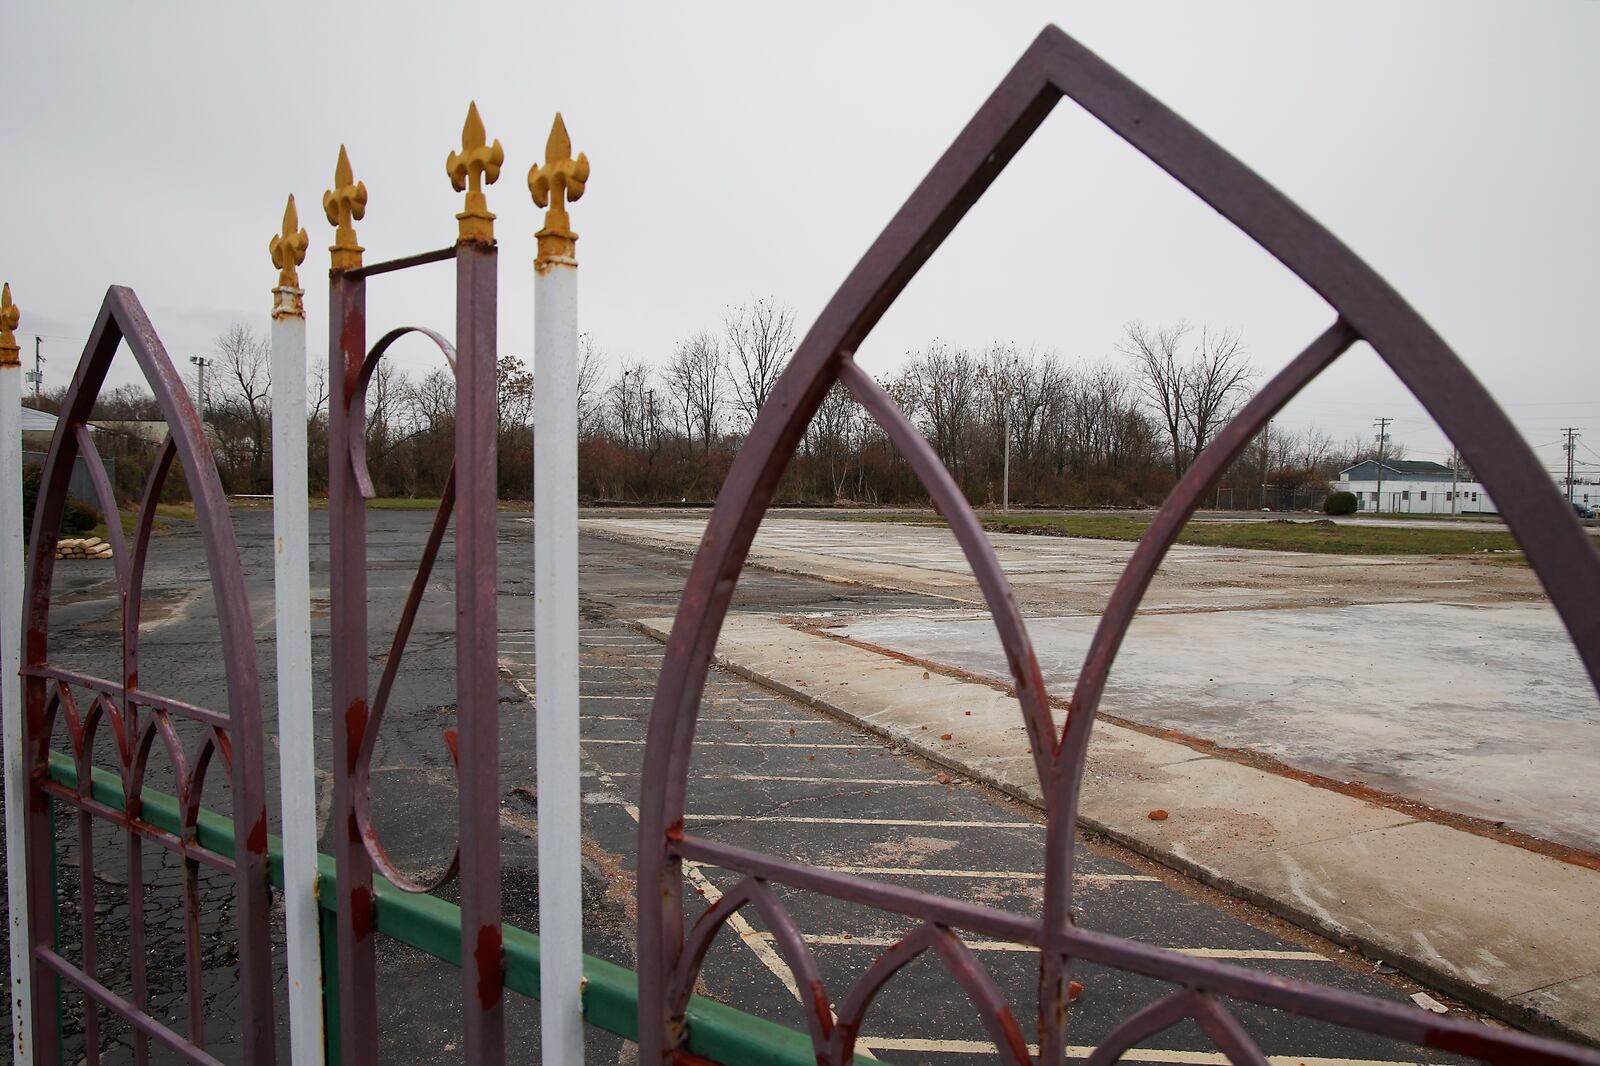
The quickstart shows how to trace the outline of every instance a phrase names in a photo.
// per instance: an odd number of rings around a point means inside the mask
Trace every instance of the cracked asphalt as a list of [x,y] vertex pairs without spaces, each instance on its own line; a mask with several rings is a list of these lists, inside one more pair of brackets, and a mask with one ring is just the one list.
[[[1025,913],[1038,906],[1042,829],[1039,814],[983,787],[949,779],[919,758],[720,670],[707,683],[689,802],[690,829],[717,839]],[[632,967],[637,776],[661,646],[628,624],[628,618],[672,612],[690,561],[680,555],[587,538],[581,544],[586,951]],[[1273,918],[1100,840],[1080,840],[1079,921],[1090,928],[1400,1001],[1418,987]],[[422,873],[445,863],[455,840],[455,776],[440,732],[454,723],[453,556],[448,540],[430,583],[374,755],[374,810],[386,851],[406,870]],[[533,767],[532,527],[528,515],[500,515],[501,817],[506,921],[535,929],[537,804]],[[225,707],[223,668],[198,533],[176,524],[154,541],[148,566],[142,676],[146,688],[207,706]],[[191,995],[182,972],[181,868],[148,845],[146,916],[153,1010],[183,1033],[192,1012],[202,1019],[211,1052],[230,1060],[229,1035],[237,1021],[226,880],[211,877],[202,884],[203,981]],[[993,1061],[982,1027],[949,976],[926,958],[901,971],[868,1015],[862,1046],[888,1062],[952,1064]],[[380,1062],[412,1063],[459,1057],[459,972],[405,946],[380,938]],[[109,563],[58,563],[51,657],[86,673],[117,675],[116,601]],[[704,967],[705,993],[770,1018],[803,1024],[790,977],[754,914],[722,932]],[[881,912],[780,889],[836,997],[909,922]],[[375,686],[432,514],[374,510],[369,514],[371,669]],[[1232,1005],[1266,1052],[1289,1061],[1355,1064],[1458,1061],[1244,1004]],[[927,598],[751,570],[742,578],[735,609],[857,612],[938,605]],[[277,806],[276,716],[273,704],[271,512],[246,508],[235,515],[258,641],[267,743],[269,807]],[[96,827],[94,898],[101,978],[115,991],[127,991],[126,842]],[[1073,1007],[1070,1042],[1082,1051],[1165,988],[1149,979],[1079,966],[1084,993]],[[981,940],[972,945],[1027,1027],[1038,974],[1034,952]],[[82,916],[74,898],[82,862],[72,818],[61,816],[58,843],[63,893],[61,935],[69,960],[80,949]],[[315,691],[327,693],[326,514],[312,513]],[[1210,1042],[1191,1022],[1150,1039],[1125,1061],[1212,1062]],[[512,1061],[537,1061],[537,1004],[511,997],[508,1018]],[[323,851],[331,797],[329,715],[321,704],[316,713]],[[735,883],[722,869],[691,867],[689,905],[694,912]],[[101,1015],[98,1034],[108,1062],[132,1061],[128,1030]],[[590,1030],[590,1062],[633,1062],[634,1049],[612,1035]],[[67,996],[70,1050],[81,1054],[87,1015],[76,996]],[[226,809],[225,788],[211,784],[206,805]],[[158,765],[151,786],[170,787],[170,770]],[[281,927],[276,946],[280,1000],[283,977]],[[279,1009],[280,1051],[286,1054],[285,1011]],[[180,730],[192,753],[196,731]]]

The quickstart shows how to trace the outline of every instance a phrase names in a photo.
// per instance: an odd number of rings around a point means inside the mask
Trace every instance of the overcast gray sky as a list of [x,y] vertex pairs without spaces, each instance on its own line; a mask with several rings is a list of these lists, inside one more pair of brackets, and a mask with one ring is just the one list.
[[[1600,471],[1600,364],[1588,316],[1598,285],[1600,80],[1593,58],[1600,4],[877,4],[812,2],[804,5],[421,4],[8,5],[1,276],[13,283],[26,356],[43,333],[47,385],[66,381],[108,283],[132,285],[180,365],[236,320],[265,329],[275,275],[265,248],[293,191],[313,247],[303,269],[314,351],[324,347],[328,227],[319,210],[342,141],[371,197],[359,234],[370,261],[448,245],[460,203],[443,170],[471,98],[506,151],[506,169],[489,194],[502,252],[501,349],[530,353],[534,209],[524,184],[558,108],[593,168],[588,194],[572,210],[582,268],[582,326],[609,355],[662,360],[680,336],[719,322],[727,305],[770,293],[791,304],[806,327],[863,251],[1040,28],[1053,20],[1240,157],[1345,240],[1408,298],[1484,380],[1553,468],[1560,426],[1588,429],[1579,457]],[[997,338],[1086,358],[1109,357],[1126,320],[1237,328],[1263,376],[1281,366],[1331,320],[1331,311],[1271,258],[1065,101],[890,311],[860,355],[882,373],[933,337],[979,346]],[[1387,414],[1415,458],[1443,458],[1448,447],[1420,407],[1367,348],[1356,349],[1285,413],[1285,423],[1353,437]],[[447,266],[374,280],[370,332],[402,323],[451,325],[453,291]],[[415,371],[431,365],[421,346],[404,356]]]

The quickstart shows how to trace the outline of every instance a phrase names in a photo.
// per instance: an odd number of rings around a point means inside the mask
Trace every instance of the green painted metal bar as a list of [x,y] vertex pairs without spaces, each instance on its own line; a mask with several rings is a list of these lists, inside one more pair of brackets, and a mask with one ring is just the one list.
[[[61,938],[59,854],[56,827],[56,800],[48,798],[49,851],[51,858],[50,882],[54,895],[52,899],[52,946],[59,955],[62,948]],[[65,1059],[65,1021],[66,1015],[65,984],[60,975],[52,971],[51,977],[56,1003],[56,1046],[58,1050],[58,1066]]]
[[342,1066],[342,1052],[339,1004],[339,978],[337,942],[337,927],[332,918],[332,912],[319,906],[317,910],[322,976],[322,992],[324,1028],[324,1066]]
[[[685,1051],[719,1063],[759,1063],[763,1066],[814,1066],[816,1058],[808,1035],[697,995],[688,1006]],[[380,877],[374,877],[377,931],[459,968],[460,962],[460,908],[432,895],[404,893]],[[586,1023],[632,1041],[637,1041],[637,977],[634,972],[605,960],[584,955],[584,1015]],[[504,926],[505,985],[514,992],[537,1000],[539,994],[539,938],[535,934],[508,924]],[[324,923],[324,990],[330,1066],[337,1066],[338,1033],[336,944],[331,923]],[[148,787],[142,791],[142,818],[174,835],[182,829],[177,799]],[[230,818],[202,809],[195,831],[200,845],[223,854],[233,854],[233,826]],[[118,810],[125,809],[121,780],[108,770],[93,769],[91,791],[94,798]],[[319,909],[331,916],[336,900],[336,870],[331,855],[319,854]],[[52,751],[48,768],[50,779],[70,788],[77,786],[76,768],[69,757]],[[274,887],[283,888],[282,840],[268,835],[268,876]]]

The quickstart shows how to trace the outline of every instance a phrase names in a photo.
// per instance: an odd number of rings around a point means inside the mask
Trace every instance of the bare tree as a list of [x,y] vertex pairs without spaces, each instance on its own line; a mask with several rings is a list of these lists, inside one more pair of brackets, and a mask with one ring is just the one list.
[[604,354],[596,347],[589,334],[579,334],[579,362],[577,378],[578,437],[583,441],[592,438],[599,430],[603,417],[603,400],[601,384],[604,369]]
[[947,467],[957,472],[966,456],[966,447],[977,403],[973,388],[978,372],[978,363],[969,351],[935,341],[908,366],[906,373],[907,396],[912,400],[923,424],[924,432]]
[[500,355],[496,368],[496,392],[498,425],[501,430],[518,430],[532,425],[534,404],[534,375],[528,371],[520,358],[511,354]]
[[1128,323],[1117,349],[1134,360],[1144,402],[1156,414],[1170,447],[1173,473],[1180,477],[1247,397],[1254,372],[1245,355],[1238,333],[1227,329],[1216,333],[1202,327],[1199,343],[1186,360],[1179,351],[1192,328],[1185,322],[1153,332],[1138,321]]
[[1152,332],[1139,320],[1124,325],[1124,339],[1117,346],[1119,351],[1134,359],[1145,401],[1156,414],[1169,441],[1174,475],[1181,476],[1187,466],[1183,437],[1186,423],[1184,409],[1184,372],[1177,353],[1189,326],[1181,322],[1170,328]]
[[755,299],[740,307],[730,309],[724,319],[724,334],[728,347],[734,402],[747,429],[753,425],[795,347],[794,315],[793,310],[769,297]]
[[727,364],[718,337],[702,329],[678,345],[667,367],[666,376],[668,386],[676,394],[675,401],[686,413],[686,436],[691,440],[697,431],[705,454],[709,454],[719,426]]
[[328,374],[326,360],[313,362],[308,378],[307,398],[307,413],[308,423],[314,424],[326,419],[329,395],[328,384]]
[[836,500],[843,496],[844,487],[849,478],[851,451],[859,453],[860,425],[864,412],[843,382],[835,382],[823,399],[807,431],[807,443],[813,453],[827,466],[829,498]]
[[1199,346],[1183,370],[1183,414],[1188,432],[1188,452],[1191,462],[1205,449],[1220,428],[1235,414],[1250,392],[1249,383],[1255,374],[1245,355],[1237,331],[1225,330],[1214,333],[1203,326]]
[[235,322],[214,341],[214,359],[220,370],[223,403],[235,409],[248,425],[252,489],[261,487],[267,445],[270,435],[270,402],[271,380],[270,353],[268,343],[245,324]]

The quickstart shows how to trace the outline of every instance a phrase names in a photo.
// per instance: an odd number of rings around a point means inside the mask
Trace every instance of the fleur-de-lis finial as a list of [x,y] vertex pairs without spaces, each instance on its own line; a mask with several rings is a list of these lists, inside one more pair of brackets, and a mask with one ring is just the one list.
[[9,366],[20,366],[19,347],[13,332],[20,322],[20,312],[12,300],[8,281],[0,291],[0,365]]
[[455,190],[466,192],[465,209],[456,215],[459,225],[459,240],[493,244],[493,214],[488,211],[482,186],[497,182],[504,159],[504,152],[498,140],[488,145],[484,125],[474,102],[470,103],[462,134],[462,152],[449,152],[445,167]]
[[305,230],[299,226],[297,211],[294,198],[291,193],[287,199],[281,233],[270,239],[269,250],[273,264],[279,268],[279,288],[299,288],[296,266],[304,262],[308,247],[308,236]]
[[336,227],[335,243],[330,247],[332,270],[337,271],[359,268],[362,264],[362,248],[357,242],[353,222],[363,218],[367,201],[367,191],[363,182],[356,182],[345,147],[341,145],[334,181],[334,187],[323,195],[323,205],[328,222]]
[[545,227],[537,233],[539,259],[574,257],[576,235],[570,228],[570,219],[566,207],[567,201],[576,201],[583,195],[590,172],[589,161],[581,152],[574,161],[571,152],[571,143],[561,114],[557,112],[547,144],[544,164],[531,169],[528,178],[529,189],[537,206],[546,207]]
[[270,238],[269,251],[272,262],[279,270],[273,313],[274,318],[286,316],[304,317],[303,302],[296,267],[303,262],[308,248],[308,234],[299,224],[295,201],[292,194],[288,196],[280,234]]

